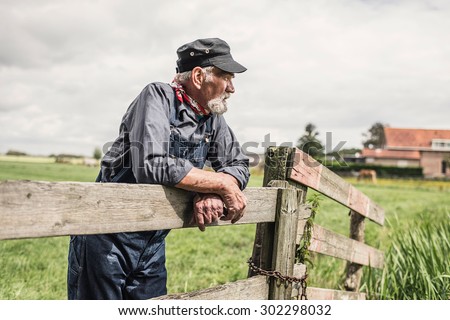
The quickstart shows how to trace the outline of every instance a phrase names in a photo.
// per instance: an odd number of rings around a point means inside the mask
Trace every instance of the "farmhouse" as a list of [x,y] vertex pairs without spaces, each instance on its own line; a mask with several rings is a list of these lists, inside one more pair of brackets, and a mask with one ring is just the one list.
[[367,163],[391,166],[406,167],[422,167],[424,176],[427,177],[450,177],[450,130],[417,129],[393,128],[388,127],[384,128],[385,140],[385,146],[380,149],[363,149],[362,156]]

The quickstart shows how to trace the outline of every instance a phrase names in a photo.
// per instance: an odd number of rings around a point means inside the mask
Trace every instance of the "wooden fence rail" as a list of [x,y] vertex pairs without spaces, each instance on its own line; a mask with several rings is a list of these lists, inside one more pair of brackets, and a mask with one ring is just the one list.
[[[295,263],[295,252],[303,235],[305,222],[311,211],[305,203],[307,189],[311,188],[337,201],[351,210],[350,239],[317,225],[313,228],[311,244],[309,250],[349,261],[345,286],[348,291],[341,291],[307,287],[308,299],[364,299],[364,294],[358,292],[363,264],[378,268],[383,268],[383,253],[363,243],[365,217],[381,226],[384,221],[384,210],[355,188],[296,148],[274,147],[266,151],[264,187],[245,189],[248,205],[244,216],[237,224],[257,223],[257,228],[252,257],[253,261],[259,268],[278,271],[285,276],[300,277],[306,273],[306,266]],[[144,185],[130,184],[22,181],[2,181],[0,185],[0,240],[57,236],[76,234],[89,234],[184,228],[196,226],[191,222],[192,197],[189,193],[178,189],[156,185]],[[298,289],[291,284],[285,285],[249,270],[249,278],[220,286],[188,293],[168,295],[157,299],[289,299],[298,295]],[[213,225],[230,225],[228,221],[219,221]]]
[[[9,239],[59,236],[75,234],[86,234],[126,232],[149,230],[174,229],[196,226],[191,223],[192,200],[189,193],[179,189],[155,185],[111,183],[45,182],[29,181],[2,181],[0,185],[1,222],[0,239]],[[274,222],[275,218],[277,197],[277,190],[273,188],[249,188],[245,192],[249,202],[245,215],[237,224],[243,224],[263,222]],[[228,225],[229,221],[220,221],[216,225]]]

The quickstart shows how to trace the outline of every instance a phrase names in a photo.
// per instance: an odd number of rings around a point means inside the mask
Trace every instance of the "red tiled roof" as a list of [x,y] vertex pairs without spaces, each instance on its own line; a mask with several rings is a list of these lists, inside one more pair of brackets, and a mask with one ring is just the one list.
[[376,149],[372,149],[364,148],[362,151],[362,156],[364,157],[368,157],[388,159],[400,159],[419,160],[420,158],[420,152],[415,150],[408,151],[402,150],[392,150]]
[[388,149],[398,147],[408,147],[427,148],[431,148],[431,143],[433,139],[450,139],[450,130],[422,129],[407,129],[393,128],[385,127],[384,131],[386,139],[386,148]]

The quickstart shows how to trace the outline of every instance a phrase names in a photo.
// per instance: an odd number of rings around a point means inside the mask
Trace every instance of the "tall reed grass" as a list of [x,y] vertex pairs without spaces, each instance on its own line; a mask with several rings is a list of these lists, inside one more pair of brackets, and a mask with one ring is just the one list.
[[428,217],[423,223],[406,230],[397,230],[385,258],[385,268],[381,271],[370,269],[365,274],[361,290],[366,291],[367,299],[412,300],[443,300],[450,299],[450,230],[449,217],[443,221],[434,221]]

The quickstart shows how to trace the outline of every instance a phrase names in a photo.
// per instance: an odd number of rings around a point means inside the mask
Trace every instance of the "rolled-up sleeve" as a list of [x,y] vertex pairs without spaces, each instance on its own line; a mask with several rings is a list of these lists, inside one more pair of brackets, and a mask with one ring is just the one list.
[[242,149],[233,132],[226,123],[225,119],[221,116],[217,116],[215,129],[217,129],[208,153],[208,159],[211,163],[212,166],[215,171],[229,174],[236,178],[240,185],[241,190],[246,188],[250,176],[249,167],[249,158],[243,153]]
[[173,157],[169,155],[170,132],[169,107],[173,94],[157,84],[149,84],[132,103],[126,116],[124,119],[124,123],[129,134],[130,152],[133,173],[138,183],[160,184],[173,186],[179,183],[188,173],[193,167],[192,163],[185,159]]

